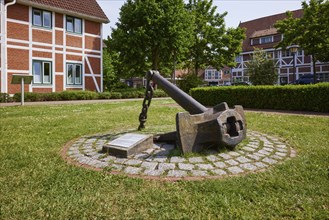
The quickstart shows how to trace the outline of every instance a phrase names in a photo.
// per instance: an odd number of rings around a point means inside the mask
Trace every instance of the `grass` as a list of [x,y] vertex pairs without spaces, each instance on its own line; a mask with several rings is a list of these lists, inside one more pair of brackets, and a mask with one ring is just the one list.
[[[138,115],[141,109],[141,101],[124,102],[115,102],[103,104],[32,106],[0,107],[0,219],[106,219],[110,218],[123,219],[131,218],[136,219],[250,219],[329,219],[329,117],[279,115],[260,113],[247,113],[248,129],[258,131],[283,138],[297,150],[297,157],[282,164],[273,167],[265,172],[217,180],[166,182],[129,178],[124,176],[110,175],[105,172],[97,172],[69,165],[59,155],[65,143],[80,136],[111,131],[116,133],[136,129],[138,125]],[[171,131],[175,129],[175,114],[182,109],[173,106],[171,100],[154,100],[149,110],[145,133]]]

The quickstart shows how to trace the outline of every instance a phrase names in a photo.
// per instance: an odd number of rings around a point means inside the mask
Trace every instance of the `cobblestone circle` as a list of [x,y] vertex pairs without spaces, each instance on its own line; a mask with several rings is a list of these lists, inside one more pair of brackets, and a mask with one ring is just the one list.
[[121,174],[131,176],[154,179],[177,180],[184,179],[189,180],[194,180],[208,178],[221,178],[234,175],[243,175],[251,172],[262,171],[272,166],[282,162],[296,155],[296,151],[284,143],[281,139],[254,131],[249,131],[247,135],[248,139],[248,143],[238,145],[234,151],[219,152],[214,150],[209,150],[201,155],[189,157],[175,156],[171,156],[175,146],[168,144],[154,144],[153,147],[128,159],[115,157],[102,152],[102,146],[113,139],[113,134],[97,135],[83,137],[67,145],[64,149],[63,154],[66,159],[72,162],[86,167],[100,170],[104,169],[114,174]]

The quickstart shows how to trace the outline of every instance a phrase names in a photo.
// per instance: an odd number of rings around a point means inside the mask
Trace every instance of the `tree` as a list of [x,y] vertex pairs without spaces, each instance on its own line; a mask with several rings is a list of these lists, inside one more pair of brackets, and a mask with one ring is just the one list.
[[278,79],[278,75],[274,60],[273,61],[272,57],[268,57],[267,53],[264,51],[260,49],[255,49],[252,58],[247,64],[247,74],[249,75],[249,79],[253,85],[272,85],[276,83]]
[[226,29],[224,19],[227,13],[220,14],[216,12],[217,7],[212,5],[213,0],[189,0],[187,7],[191,14],[195,16],[194,23],[195,21],[194,38],[194,43],[190,49],[190,61],[189,66],[194,67],[194,72],[198,74],[198,70],[207,66],[211,66],[219,69],[226,65],[233,67],[235,64],[235,58],[238,53],[241,52],[242,46],[242,42],[245,36],[244,34],[244,30],[239,28],[230,28]]
[[329,61],[329,37],[328,39],[329,33],[329,11],[329,3],[327,0],[324,4],[324,0],[310,0],[308,5],[305,1],[302,4],[303,12],[303,16],[300,18],[293,18],[292,12],[287,12],[288,18],[277,22],[275,26],[278,30],[278,31],[284,35],[283,41],[278,44],[278,47],[286,48],[290,45],[297,44],[304,50],[306,55],[310,55],[312,58],[313,64],[314,82],[316,79],[316,61]]
[[124,76],[139,76],[144,75],[147,70],[151,68],[155,70],[167,70],[171,68],[175,60],[179,61],[184,59],[184,55],[192,42],[193,18],[186,12],[183,0],[128,0],[121,8],[120,16],[117,28],[112,30],[111,38],[109,38],[108,45],[110,52],[118,53],[118,59],[121,66],[117,66],[118,73]]

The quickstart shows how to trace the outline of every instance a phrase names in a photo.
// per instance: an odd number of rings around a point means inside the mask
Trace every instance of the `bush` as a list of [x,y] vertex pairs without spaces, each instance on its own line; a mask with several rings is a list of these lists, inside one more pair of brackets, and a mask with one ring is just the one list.
[[0,103],[2,103],[11,102],[12,100],[10,96],[8,95],[10,94],[4,93],[0,93]]
[[313,85],[297,85],[275,86],[256,86],[212,87],[196,88],[191,90],[191,96],[204,105],[209,106],[213,106],[222,102],[227,102],[229,106],[241,105],[245,108],[266,109],[286,110],[305,111],[325,112],[329,112],[329,83],[321,83]]
[[178,87],[182,90],[187,93],[189,93],[190,89],[195,88],[203,84],[203,82],[196,74],[190,73],[191,74],[187,74],[182,77],[182,80],[178,81],[177,82]]

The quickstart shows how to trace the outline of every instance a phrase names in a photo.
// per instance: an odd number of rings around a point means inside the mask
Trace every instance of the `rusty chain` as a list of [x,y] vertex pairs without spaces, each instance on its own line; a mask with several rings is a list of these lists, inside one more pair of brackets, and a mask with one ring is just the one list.
[[151,98],[152,100],[154,90],[151,84],[151,80],[149,79],[147,79],[147,83],[146,88],[145,97],[143,101],[142,108],[142,110],[139,116],[139,120],[140,124],[138,128],[138,130],[141,130],[145,128],[145,125],[144,125],[147,120],[147,115],[148,109],[151,103]]

